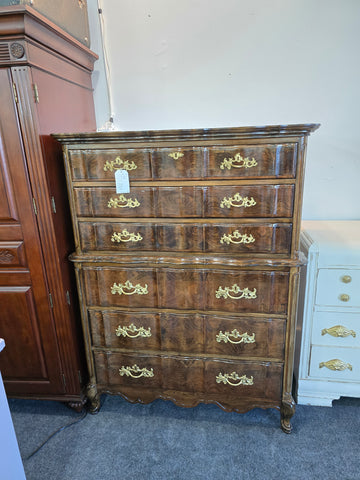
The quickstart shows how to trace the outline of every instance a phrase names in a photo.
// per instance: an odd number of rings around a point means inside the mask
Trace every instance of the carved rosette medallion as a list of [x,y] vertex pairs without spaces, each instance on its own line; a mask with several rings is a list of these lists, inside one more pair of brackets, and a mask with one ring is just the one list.
[[25,54],[25,49],[23,45],[17,42],[15,42],[10,45],[10,50],[11,54],[14,58],[19,59],[23,58]]

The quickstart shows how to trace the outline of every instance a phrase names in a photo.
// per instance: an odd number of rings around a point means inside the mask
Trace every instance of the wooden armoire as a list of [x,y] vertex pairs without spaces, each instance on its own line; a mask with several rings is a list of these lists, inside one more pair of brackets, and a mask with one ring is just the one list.
[[87,379],[73,270],[67,258],[74,248],[60,145],[49,135],[54,132],[92,131],[96,130],[91,75],[96,55],[85,46],[30,7],[18,5],[0,8],[0,271],[0,336],[5,339],[7,347],[0,359],[0,367],[8,396],[61,400],[79,409],[84,401],[83,388]]

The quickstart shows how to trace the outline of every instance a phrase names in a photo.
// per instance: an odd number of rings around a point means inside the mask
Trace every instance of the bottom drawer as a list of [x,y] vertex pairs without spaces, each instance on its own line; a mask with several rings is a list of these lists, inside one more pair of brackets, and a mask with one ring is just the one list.
[[351,382],[356,381],[360,381],[360,349],[353,348],[339,347],[338,348],[321,346],[311,346],[311,356],[309,372],[310,377],[343,382],[347,381]]
[[97,379],[97,383],[109,387],[144,387],[148,389],[155,389],[205,393],[256,398],[264,398],[270,400],[279,400],[281,395],[283,365],[279,363],[243,361],[235,361],[170,356],[161,355],[155,356],[148,355],[96,352],[94,356]]

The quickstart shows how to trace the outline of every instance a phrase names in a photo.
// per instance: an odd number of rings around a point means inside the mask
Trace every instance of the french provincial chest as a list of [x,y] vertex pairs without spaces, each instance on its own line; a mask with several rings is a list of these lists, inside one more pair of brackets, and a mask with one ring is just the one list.
[[301,268],[300,281],[301,286],[299,302],[298,323],[299,334],[296,339],[295,372],[297,391],[297,403],[303,404],[331,406],[333,401],[341,396],[360,397],[360,245],[360,221],[347,221],[307,221],[302,223],[302,230],[300,238],[300,249],[307,258],[307,268]]
[[[100,393],[120,394],[129,401],[146,403],[158,398],[170,400],[181,406],[192,407],[200,402],[213,403],[228,411],[244,412],[255,407],[280,409],[282,430],[291,432],[290,419],[294,412],[294,403],[291,393],[292,385],[295,321],[300,260],[298,253],[304,162],[307,137],[318,125],[300,125],[236,128],[131,132],[106,132],[94,134],[55,135],[63,146],[76,249],[71,258],[75,265],[90,375],[88,397],[93,413],[100,408]],[[129,175],[129,186],[115,179]]]

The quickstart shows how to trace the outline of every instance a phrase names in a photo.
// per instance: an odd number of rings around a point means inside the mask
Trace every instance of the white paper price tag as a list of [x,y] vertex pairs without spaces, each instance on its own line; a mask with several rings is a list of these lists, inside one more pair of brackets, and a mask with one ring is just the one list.
[[117,193],[130,193],[130,188],[128,171],[119,169],[115,171],[116,192]]

